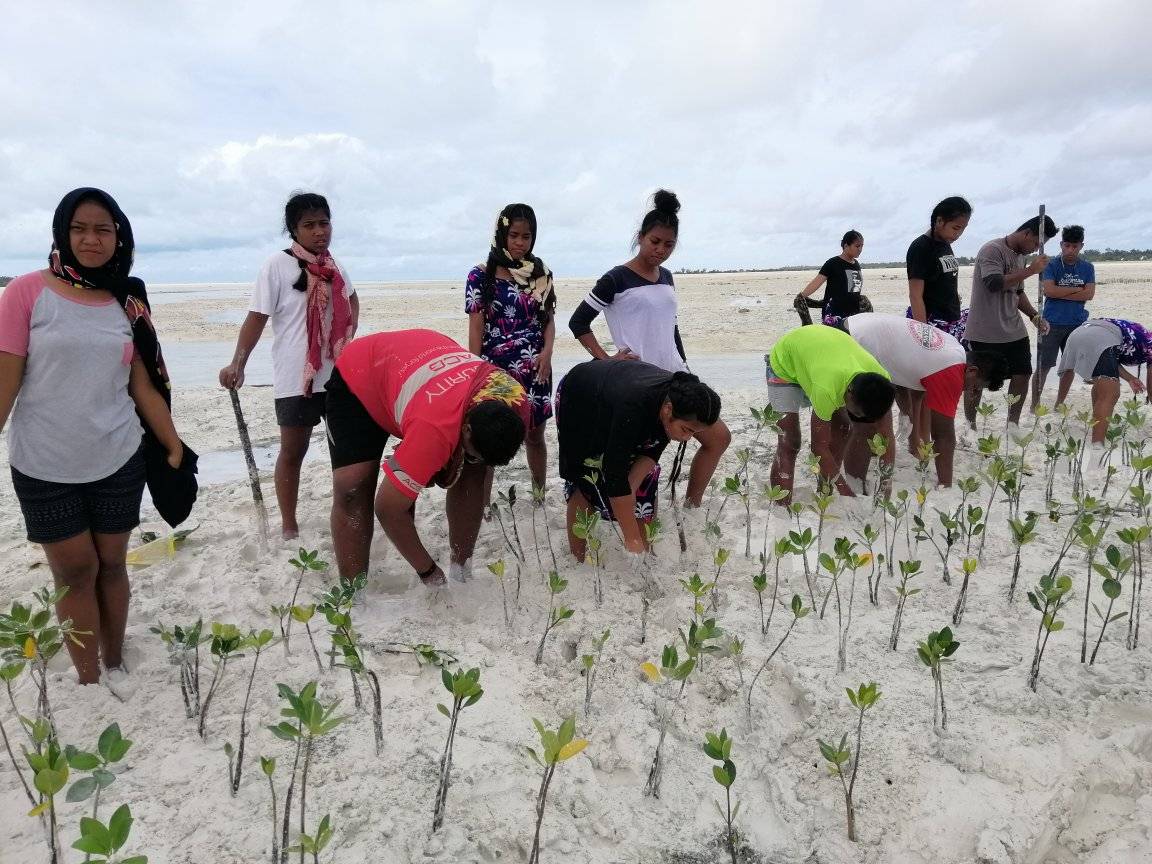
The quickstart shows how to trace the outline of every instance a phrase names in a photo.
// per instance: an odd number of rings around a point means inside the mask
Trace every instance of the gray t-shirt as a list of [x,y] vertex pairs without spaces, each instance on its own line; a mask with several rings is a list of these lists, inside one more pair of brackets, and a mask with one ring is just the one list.
[[975,262],[966,334],[966,338],[970,341],[993,343],[1007,343],[1029,337],[1024,321],[1018,309],[1018,295],[1015,287],[993,292],[986,287],[985,278],[992,275],[1006,276],[1010,273],[1025,269],[1024,257],[1011,249],[1003,237],[986,243],[980,248]]
[[140,446],[143,431],[128,389],[134,347],[126,312],[116,301],[83,302],[66,297],[49,286],[40,271],[13,279],[0,298],[0,351],[26,357],[25,371],[11,418],[8,443],[10,465],[20,472],[34,478],[59,483],[86,483],[107,477],[122,467]]

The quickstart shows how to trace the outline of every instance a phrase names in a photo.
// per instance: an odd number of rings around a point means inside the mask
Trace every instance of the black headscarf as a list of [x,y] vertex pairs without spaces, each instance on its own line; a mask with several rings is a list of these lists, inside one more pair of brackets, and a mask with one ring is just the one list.
[[[130,324],[134,344],[152,383],[170,405],[170,385],[158,339],[150,317],[150,307],[144,282],[129,275],[134,259],[134,239],[130,222],[113,198],[101,189],[82,187],[69,192],[57,206],[52,222],[53,244],[49,259],[50,269],[58,278],[82,288],[108,290],[124,309]],[[78,205],[86,201],[93,201],[109,211],[115,224],[117,248],[109,261],[99,269],[82,266],[73,253],[70,238],[70,225]]]

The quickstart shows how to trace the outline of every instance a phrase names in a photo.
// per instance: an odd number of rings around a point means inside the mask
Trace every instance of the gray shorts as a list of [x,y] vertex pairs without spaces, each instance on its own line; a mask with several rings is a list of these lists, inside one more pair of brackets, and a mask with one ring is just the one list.
[[770,405],[777,411],[784,413],[799,413],[802,409],[811,407],[811,403],[801,387],[797,384],[779,378],[773,370],[767,356],[765,356],[766,370],[766,381]]

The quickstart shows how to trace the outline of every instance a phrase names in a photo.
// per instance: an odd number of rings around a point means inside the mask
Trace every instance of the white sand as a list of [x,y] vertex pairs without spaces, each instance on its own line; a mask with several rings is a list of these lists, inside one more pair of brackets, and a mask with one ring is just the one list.
[[[1124,648],[1125,621],[1111,626],[1094,667],[1078,663],[1085,562],[1075,549],[1063,568],[1077,580],[1065,630],[1052,636],[1037,694],[1025,687],[1037,618],[1023,597],[1004,603],[1012,552],[1003,503],[996,505],[982,566],[974,578],[955,662],[944,671],[951,721],[947,733],[932,732],[930,675],[915,656],[915,641],[949,622],[958,587],[943,586],[930,548],[919,549],[926,571],[907,607],[899,652],[886,650],[896,596],[887,578],[874,609],[859,578],[847,674],[836,674],[836,617],[804,619],[757,686],[749,723],[731,659],[713,657],[691,683],[669,729],[662,799],[642,794],[656,736],[656,691],[638,672],[688,619],[690,604],[677,579],[712,567],[699,516],[690,523],[690,553],[679,557],[673,531],[659,546],[656,572],[665,595],[652,606],[647,644],[638,644],[640,595],[611,540],[605,606],[594,608],[588,571],[561,557],[576,616],[558,629],[539,668],[531,663],[547,601],[532,551],[511,633],[503,627],[499,589],[482,564],[506,555],[494,525],[482,531],[474,583],[435,598],[410,585],[410,570],[378,537],[366,603],[353,614],[366,642],[427,642],[454,651],[464,664],[481,666],[485,697],[461,719],[445,828],[429,834],[445,721],[434,709],[446,696],[436,674],[407,657],[369,651],[384,692],[385,750],[374,756],[370,713],[358,713],[318,748],[310,779],[309,826],[331,811],[336,837],[322,860],[345,862],[515,862],[527,859],[539,771],[521,748],[535,743],[532,716],[552,725],[583,707],[580,655],[603,628],[612,627],[590,718],[577,717],[589,748],[557,771],[544,821],[544,860],[594,863],[727,861],[712,800],[722,797],[700,745],[706,732],[725,726],[733,737],[741,827],[752,862],[940,862],[1133,864],[1152,861],[1152,623],[1145,612],[1143,645],[1131,653]],[[206,619],[275,628],[267,609],[291,595],[293,545],[259,553],[246,481],[204,487],[192,522],[202,526],[174,560],[136,571],[127,650],[139,691],[124,705],[100,687],[79,688],[66,661],[51,679],[62,740],[88,748],[113,719],[134,742],[124,773],[104,797],[103,815],[127,801],[136,818],[130,849],[148,854],[152,864],[268,861],[270,797],[255,756],[278,755],[281,788],[290,752],[263,727],[278,720],[275,681],[301,686],[317,673],[304,639],[295,639],[291,658],[276,647],[263,658],[250,718],[249,758],[239,796],[229,799],[223,743],[236,737],[248,661],[232,666],[214,705],[207,744],[183,714],[176,671],[149,625]],[[794,319],[788,302],[810,273],[681,277],[681,325],[690,355],[763,352]],[[774,646],[790,613],[779,607],[768,638],[759,637],[751,563],[743,559],[743,512],[733,501],[723,513],[723,545],[735,551],[725,573],[719,624],[747,641],[747,677]],[[843,688],[877,680],[884,694],[865,722],[864,758],[856,790],[859,843],[846,841],[841,790],[822,765],[815,738],[835,739],[854,722]],[[463,337],[462,292],[441,283],[422,296],[365,291],[365,329],[426,324]],[[22,599],[49,578],[28,543],[6,470],[0,480],[0,600]],[[218,389],[180,389],[181,369],[174,368],[178,428],[201,452],[237,447],[228,401]],[[0,766],[0,863],[47,861],[43,840],[6,760]],[[244,300],[203,300],[157,307],[164,341],[233,340],[236,326],[206,322],[206,313],[242,314]],[[1094,312],[1142,317],[1152,267],[1106,264]],[[327,525],[330,479],[323,462],[307,466],[301,489],[302,545],[332,554]],[[1046,572],[1067,526],[1040,522],[1041,539],[1027,549],[1022,589]],[[739,447],[752,436],[746,407],[763,403],[762,393],[717,382]],[[420,500],[419,526],[429,546],[447,558],[441,491],[431,491]],[[865,271],[866,289],[880,312],[903,309],[899,271]],[[274,440],[271,392],[253,387],[242,394],[256,442]],[[874,518],[866,503],[839,503],[825,542],[854,528],[849,511]],[[321,677],[321,694],[352,704],[346,672]],[[64,844],[71,844],[87,805],[60,804]],[[548,496],[553,538],[562,543],[562,497],[554,487]],[[980,459],[970,451],[958,454],[958,478],[976,473]],[[1023,504],[1042,510],[1042,480],[1032,477]],[[753,462],[753,485],[767,482],[767,446]],[[497,479],[526,490],[522,460]],[[790,561],[782,595],[806,591]],[[591,283],[562,283],[567,310]],[[769,511],[756,507],[754,541],[758,546]],[[911,487],[915,476],[904,456],[896,483]],[[958,492],[933,493],[930,504],[954,506]],[[558,353],[579,355],[561,326]],[[1069,503],[1068,479],[1061,468],[1057,496]],[[27,712],[33,694],[24,680],[17,695]],[[326,580],[309,577],[305,591],[318,591]]]

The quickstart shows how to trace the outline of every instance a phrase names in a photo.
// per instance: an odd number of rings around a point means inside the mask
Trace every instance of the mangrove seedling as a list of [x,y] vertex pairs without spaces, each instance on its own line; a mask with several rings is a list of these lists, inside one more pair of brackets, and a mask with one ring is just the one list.
[[251,650],[254,656],[242,707],[238,744],[234,752],[230,743],[225,743],[225,752],[228,760],[230,792],[234,797],[239,789],[243,767],[247,730],[247,712],[261,654],[264,649],[274,641],[272,630],[264,629],[258,632],[253,629],[244,639],[240,650]]
[[549,573],[548,583],[549,593],[549,606],[544,628],[534,659],[535,664],[539,666],[542,661],[545,644],[549,633],[557,626],[573,616],[574,610],[563,605],[556,605],[556,598],[568,587],[568,581],[553,571]]
[[815,608],[816,604],[813,578],[808,560],[808,551],[815,542],[816,538],[810,527],[806,527],[801,531],[789,531],[788,538],[791,552],[801,558],[805,578],[810,597],[810,607]]
[[124,758],[132,744],[130,740],[123,738],[118,724],[114,723],[104,729],[99,737],[95,753],[77,750],[72,744],[65,747],[65,756],[69,766],[74,771],[87,772],[87,776],[79,778],[69,787],[65,801],[72,803],[93,799],[91,818],[97,819],[101,792],[115,781],[115,774],[111,769]]
[[947,662],[951,662],[951,658],[961,644],[953,638],[951,631],[947,626],[938,631],[932,631],[924,641],[918,643],[917,652],[920,659],[930,670],[934,685],[933,728],[947,729],[947,715],[942,678],[942,665]]
[[297,598],[305,575],[309,572],[320,572],[327,569],[329,563],[319,559],[319,553],[316,549],[311,551],[300,548],[297,557],[290,559],[289,563],[298,570],[298,575],[290,602],[287,604],[289,615],[284,633],[284,644],[286,653],[290,653],[290,643],[291,627],[293,618],[291,614],[297,603]]
[[1139,638],[1139,621],[1141,613],[1143,569],[1142,548],[1152,534],[1152,527],[1145,524],[1139,526],[1122,529],[1117,532],[1118,538],[1129,546],[1133,563],[1133,586],[1130,595],[1126,641],[1127,650],[1133,650],[1137,647]]
[[72,844],[72,848],[99,857],[91,859],[92,864],[147,864],[148,859],[146,855],[121,856],[120,851],[128,841],[133,819],[129,806],[124,803],[113,813],[106,825],[95,818],[82,817],[80,823],[80,837]]
[[285,800],[284,821],[281,844],[282,852],[282,861],[286,861],[287,851],[300,851],[299,861],[303,864],[305,851],[300,843],[289,849],[287,842],[290,820],[291,801],[297,766],[303,754],[303,764],[300,771],[299,835],[306,834],[306,810],[308,777],[315,741],[331,732],[347,718],[335,715],[339,700],[324,704],[316,696],[316,682],[309,682],[298,693],[284,684],[277,684],[277,690],[288,706],[281,709],[281,717],[289,718],[268,729],[279,739],[294,743],[296,751],[292,775]]
[[773,553],[775,558],[774,565],[773,590],[769,604],[767,617],[762,622],[762,636],[768,633],[776,606],[779,589],[781,560],[785,555],[792,554],[797,551],[788,537],[775,540]]
[[752,584],[757,596],[758,609],[759,613],[759,628],[762,635],[766,633],[767,627],[764,608],[764,601],[763,594],[767,587],[767,556],[761,552],[760,557],[761,567],[760,571],[752,575]]
[[504,559],[500,559],[487,565],[488,570],[497,578],[500,587],[502,599],[503,615],[506,627],[511,629],[512,622],[508,604],[507,593],[504,578],[506,570]]
[[952,619],[954,626],[960,626],[966,606],[967,591],[971,575],[976,571],[978,564],[978,559],[974,558],[965,558],[962,563],[963,578],[959,594],[954,609]]
[[324,669],[320,656],[315,644],[313,635],[310,628],[310,622],[314,616],[316,611],[316,604],[309,604],[305,605],[298,605],[291,608],[291,619],[305,626],[308,639],[314,658],[318,668],[318,674],[323,675]]
[[725,789],[725,807],[721,809],[719,803],[715,802],[720,816],[725,822],[725,844],[731,859],[731,864],[737,864],[736,839],[736,830],[734,826],[740,810],[740,802],[732,803],[731,788],[736,777],[736,767],[731,758],[732,739],[728,737],[726,729],[722,729],[719,735],[707,731],[703,749],[706,755],[721,764],[712,766],[713,779]]
[[742,669],[744,658],[744,649],[745,643],[734,634],[730,639],[727,647],[728,653],[732,658],[738,674],[740,689],[744,690],[744,678]]
[[601,516],[594,509],[588,508],[577,513],[572,529],[574,535],[586,543],[586,559],[590,558],[593,565],[593,593],[595,605],[599,608],[603,599],[601,575],[603,541],[600,535]]
[[261,770],[266,777],[269,785],[272,809],[272,831],[271,864],[279,864],[280,860],[278,828],[279,824],[276,791],[273,776],[278,762],[275,758],[260,756]]
[[363,707],[359,684],[359,674],[352,666],[357,666],[359,638],[351,626],[351,613],[357,594],[366,586],[366,574],[361,573],[351,579],[344,579],[319,596],[317,610],[323,614],[331,627],[329,656],[330,660],[330,667],[335,666],[336,654],[346,654],[343,649],[343,642],[349,639],[350,632],[355,656],[351,666],[347,663],[340,664],[348,668],[354,697],[354,706],[358,711]]
[[1093,608],[1101,623],[1099,633],[1091,654],[1089,665],[1093,665],[1100,647],[1106,629],[1109,624],[1126,616],[1129,612],[1123,611],[1113,614],[1112,610],[1116,599],[1121,595],[1123,577],[1132,569],[1133,561],[1132,557],[1125,557],[1116,546],[1110,544],[1105,551],[1106,564],[1096,564],[1095,568],[1102,578],[1101,588],[1108,601],[1107,608],[1103,611],[1093,602]]
[[[881,694],[875,682],[867,684],[861,684],[857,690],[847,689],[849,701],[858,712],[855,747],[855,759],[848,745],[848,733],[844,733],[838,745],[834,747],[818,739],[818,744],[822,755],[828,764],[829,771],[840,779],[845,800],[847,819],[847,835],[849,840],[853,842],[857,839],[855,829],[854,786],[862,756],[862,729],[865,712],[874,706]],[[851,762],[851,774],[845,774]]]
[[332,597],[327,597],[321,607],[332,629],[330,633],[333,646],[341,652],[342,660],[341,665],[348,669],[352,677],[357,704],[359,709],[359,688],[357,682],[361,677],[366,681],[372,700],[374,740],[376,754],[380,755],[383,745],[383,732],[381,694],[378,677],[366,663],[361,652],[359,632],[354,628],[351,616],[351,596],[346,592],[336,606],[331,603]]
[[719,592],[718,588],[723,567],[729,558],[730,554],[728,549],[721,547],[715,550],[713,556],[713,563],[716,569],[711,588],[711,604],[713,612],[718,611],[719,597]]
[[238,653],[243,645],[243,638],[238,628],[233,625],[214,622],[211,626],[210,650],[214,666],[212,678],[199,715],[198,733],[202,739],[206,739],[207,729],[206,725],[210,707],[229,662],[242,656]]
[[948,513],[936,510],[940,527],[939,540],[935,533],[927,528],[923,519],[919,515],[912,518],[917,541],[927,540],[933,547],[940,559],[942,570],[942,578],[945,584],[951,585],[951,576],[949,567],[950,553],[962,534],[959,522]]
[[1011,579],[1008,594],[1009,603],[1013,602],[1021,565],[1022,547],[1036,539],[1038,535],[1035,529],[1040,515],[1034,511],[1029,511],[1023,520],[1015,518],[1009,520],[1015,552]]
[[1036,634],[1033,659],[1031,664],[1028,685],[1034,692],[1039,678],[1041,662],[1050,635],[1063,629],[1064,621],[1056,617],[1071,598],[1072,578],[1064,574],[1058,577],[1048,574],[1040,579],[1038,586],[1027,594],[1030,603],[1041,615]]
[[540,836],[548,792],[557,765],[574,757],[584,750],[588,743],[586,739],[575,738],[576,730],[575,716],[570,716],[561,723],[556,731],[547,729],[538,719],[532,718],[540,740],[540,751],[530,747],[525,748],[530,756],[544,770],[536,801],[536,821],[533,841],[528,864],[540,864]]
[[691,578],[679,580],[681,585],[691,598],[691,614],[693,620],[699,620],[703,617],[705,609],[703,598],[711,592],[714,586],[715,582],[704,582],[697,573],[693,573]]
[[868,556],[870,567],[870,571],[868,575],[868,584],[869,600],[874,606],[878,604],[879,575],[877,555],[874,554],[874,546],[879,537],[879,531],[869,523],[865,523],[856,533],[857,538],[865,550],[864,554]]
[[47,813],[47,841],[49,848],[51,864],[58,864],[60,856],[56,807],[56,797],[69,780],[69,764],[46,718],[31,723],[36,750],[32,752],[25,750],[24,754],[33,774],[33,786],[42,794],[42,802],[28,813],[30,817]]
[[880,507],[883,499],[888,496],[891,484],[891,479],[893,475],[894,463],[888,463],[884,458],[888,448],[888,442],[884,435],[877,433],[869,438],[867,443],[872,456],[876,463],[876,477],[873,495],[873,507]]
[[610,637],[611,630],[606,628],[600,636],[592,640],[593,653],[583,654],[581,660],[585,677],[585,692],[584,711],[586,718],[590,715],[592,696],[595,681],[600,664],[604,646]]
[[746,711],[751,716],[751,698],[758,679],[787,640],[798,621],[810,613],[812,609],[803,607],[802,599],[799,594],[794,594],[791,601],[790,608],[793,616],[786,631],[754,675],[747,689],[746,698]]
[[446,743],[440,763],[439,784],[435,802],[432,830],[437,831],[443,823],[451,772],[454,738],[459,717],[461,711],[477,703],[483,695],[484,691],[480,685],[480,669],[475,667],[466,671],[460,670],[451,673],[445,669],[441,669],[441,679],[445,689],[453,696],[451,709],[442,703],[437,703],[436,709],[450,720]]
[[[675,643],[664,646],[661,657],[661,665],[658,669],[654,663],[646,662],[641,667],[648,679],[665,691],[663,699],[663,712],[658,711],[659,725],[659,733],[653,758],[645,789],[645,794],[658,798],[663,765],[662,758],[662,748],[671,716],[682,695],[697,661],[693,655],[681,661]],[[675,689],[675,696],[670,695],[671,689]],[[679,682],[679,686],[675,688],[675,682]]]
[[333,832],[329,814],[325,814],[318,825],[315,835],[301,833],[297,844],[291,847],[288,851],[299,851],[301,856],[303,862],[305,853],[311,854],[313,864],[319,864],[319,855],[328,845],[332,837]]
[[1090,525],[1084,525],[1079,529],[1076,542],[1083,547],[1086,553],[1086,562],[1087,568],[1086,577],[1080,663],[1087,663],[1089,609],[1096,552],[1104,540],[1110,517],[1106,517],[1099,530],[1093,531]]
[[[19,780],[25,794],[29,802],[33,807],[37,805],[37,799],[32,792],[20,763],[15,754],[3,723],[0,718],[0,735],[10,762]],[[12,698],[11,683],[23,672],[23,665],[19,663],[6,663],[0,669],[0,677],[4,680],[10,699]],[[17,710],[17,721],[22,720]]]
[[198,619],[195,623],[187,627],[176,625],[170,631],[162,622],[149,630],[158,635],[167,647],[169,654],[169,662],[179,668],[181,690],[187,719],[199,716],[201,706],[199,680],[199,646],[211,638],[202,634],[203,626],[202,619]]
[[901,578],[900,584],[897,588],[898,599],[891,631],[889,645],[890,650],[895,651],[897,650],[903,611],[908,598],[920,592],[919,588],[909,588],[909,583],[911,579],[920,574],[921,561],[903,561],[898,562]]
[[896,559],[896,546],[900,533],[902,524],[904,523],[906,547],[910,549],[910,533],[906,519],[909,509],[909,497],[907,489],[899,489],[894,496],[885,497],[882,502],[882,508],[886,517],[891,518],[891,531],[888,531],[889,518],[885,518],[886,554],[886,564],[889,577],[894,577],[893,563]]
[[559,570],[554,550],[548,518],[545,489],[533,483],[531,493],[533,503],[531,520],[533,535],[533,540],[536,547],[536,555],[539,566],[543,569],[537,537],[536,520],[537,511],[541,512],[548,548],[552,563],[552,569]]

